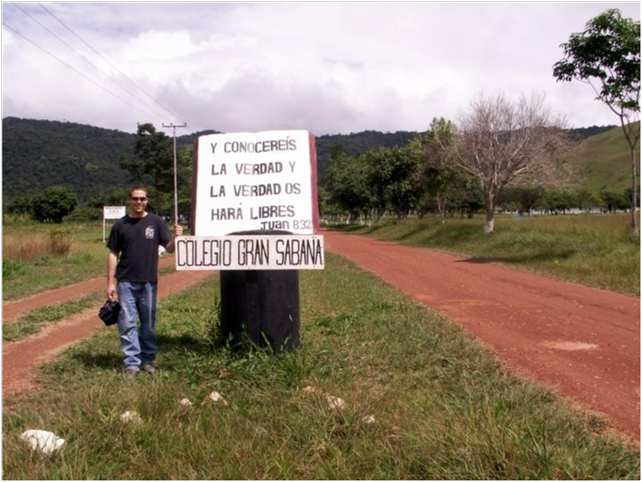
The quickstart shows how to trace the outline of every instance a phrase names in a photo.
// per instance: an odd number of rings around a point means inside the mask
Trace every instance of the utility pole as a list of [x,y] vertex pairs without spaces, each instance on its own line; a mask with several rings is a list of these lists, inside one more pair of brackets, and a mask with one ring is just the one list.
[[182,128],[187,127],[186,123],[179,125],[172,123],[167,125],[163,123],[162,126],[165,127],[171,127],[173,131],[173,143],[174,179],[174,224],[177,225],[178,223],[178,205],[177,182],[177,164],[176,141],[176,128]]

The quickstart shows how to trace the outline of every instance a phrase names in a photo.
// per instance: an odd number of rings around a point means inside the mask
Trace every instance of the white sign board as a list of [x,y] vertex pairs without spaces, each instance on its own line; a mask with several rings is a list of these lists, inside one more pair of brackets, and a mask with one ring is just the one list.
[[126,206],[103,206],[103,243],[106,239],[106,219],[120,219],[126,215]]
[[104,219],[120,219],[126,215],[126,206],[104,206],[103,211]]
[[236,232],[262,230],[282,230],[301,235],[313,234],[318,226],[318,214],[316,184],[316,152],[310,132],[304,130],[287,130],[252,133],[235,133],[206,135],[198,138],[197,155],[195,159],[194,176],[193,220],[194,234],[200,236],[221,236]]
[[269,270],[308,269],[315,270],[324,268],[324,249],[323,236],[319,235],[304,236],[296,235],[230,235],[228,236],[181,236],[176,238],[176,248],[175,253],[177,270]]

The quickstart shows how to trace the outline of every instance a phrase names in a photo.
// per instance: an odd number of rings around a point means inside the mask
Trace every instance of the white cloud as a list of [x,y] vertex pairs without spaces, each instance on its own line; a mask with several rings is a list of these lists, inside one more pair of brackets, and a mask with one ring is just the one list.
[[[552,77],[552,64],[561,57],[560,43],[567,40],[571,32],[580,31],[588,19],[607,8],[620,7],[625,15],[639,19],[638,4],[531,4],[335,4],[154,4],[102,4],[56,3],[48,7],[154,97],[177,113],[176,121],[187,121],[191,130],[210,129],[229,131],[292,127],[307,128],[318,134],[378,129],[383,130],[424,130],[434,115],[455,118],[481,90],[490,93],[502,90],[512,97],[533,91],[545,92],[553,110],[565,114],[573,125],[615,123],[614,115],[593,99],[593,93],[585,84],[557,84]],[[150,113],[117,100],[4,29],[3,42],[3,115],[70,120],[133,131],[137,121],[167,122],[172,119],[160,112]],[[83,63],[44,30],[13,8],[6,8],[5,16],[11,25],[113,91],[123,84],[130,92],[134,87],[94,55],[98,70]],[[36,5],[27,7],[39,20],[79,48],[88,50]]]

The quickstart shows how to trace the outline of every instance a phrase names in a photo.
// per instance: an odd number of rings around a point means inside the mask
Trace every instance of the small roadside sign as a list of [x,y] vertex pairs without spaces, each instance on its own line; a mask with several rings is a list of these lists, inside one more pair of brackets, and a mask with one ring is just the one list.
[[126,206],[103,206],[103,219],[120,219],[126,215]]
[[106,240],[106,220],[108,219],[112,220],[113,219],[120,219],[126,215],[126,206],[103,206],[103,244]]

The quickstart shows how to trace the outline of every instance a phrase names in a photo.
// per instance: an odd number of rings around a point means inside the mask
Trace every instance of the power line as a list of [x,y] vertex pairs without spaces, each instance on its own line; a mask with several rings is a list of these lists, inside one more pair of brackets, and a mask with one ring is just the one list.
[[173,111],[165,107],[152,97],[132,79],[118,68],[114,63],[109,60],[106,56],[102,54],[87,42],[78,34],[73,29],[67,25],[44,5],[39,3],[40,7],[51,16],[58,21],[61,25],[75,36],[93,52],[104,59],[109,65],[126,78],[141,92],[167,113],[169,113],[175,120],[177,117]]
[[53,58],[68,68],[72,70],[82,77],[114,97],[118,99],[130,107],[138,108],[118,95],[102,85],[98,83],[75,68],[59,58],[55,55],[40,46],[20,32],[6,23],[2,21],[2,25],[32,45]]
[[[17,4],[13,3],[11,5],[19,9],[23,14],[27,16],[39,25],[45,30],[78,55],[88,64],[98,71],[102,70],[90,60],[81,52],[71,45],[57,34],[44,25],[28,12]],[[142,102],[139,98],[139,96],[120,85],[118,85],[115,80],[114,83],[128,95],[135,99],[139,103],[147,108],[151,108],[155,109],[157,108]],[[155,115],[161,114],[161,117],[166,115],[159,110]]]

